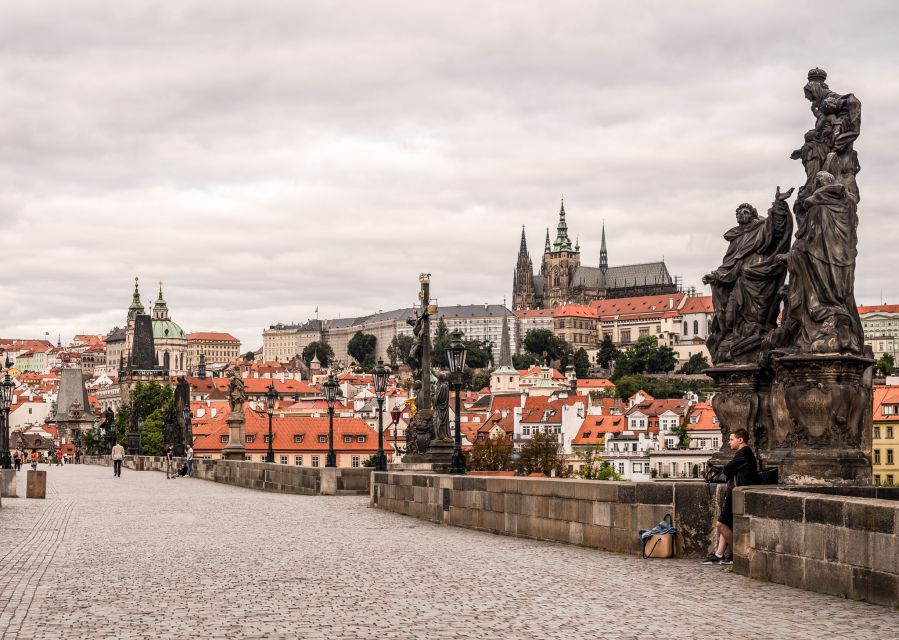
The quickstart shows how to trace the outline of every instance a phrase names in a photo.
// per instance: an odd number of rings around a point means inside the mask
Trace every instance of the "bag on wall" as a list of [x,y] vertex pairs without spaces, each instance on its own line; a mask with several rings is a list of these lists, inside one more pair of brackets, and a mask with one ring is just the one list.
[[642,556],[644,559],[653,558],[670,558],[674,557],[675,547],[675,539],[676,529],[673,525],[673,520],[671,514],[666,514],[664,519],[657,526],[650,530],[642,530],[639,532],[642,544]]
[[723,468],[708,461],[704,476],[706,483],[726,483],[726,477],[724,473]]

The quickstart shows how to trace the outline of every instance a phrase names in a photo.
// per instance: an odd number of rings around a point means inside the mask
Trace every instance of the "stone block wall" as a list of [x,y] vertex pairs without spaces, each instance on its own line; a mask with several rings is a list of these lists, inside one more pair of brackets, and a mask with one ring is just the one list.
[[734,571],[739,574],[797,587],[890,606],[899,606],[899,500],[821,494],[787,489],[745,488],[734,492]]
[[370,498],[371,506],[434,522],[503,534],[579,545],[623,553],[637,554],[641,552],[638,530],[652,528],[670,512],[678,529],[678,555],[698,557],[708,552],[714,519],[709,515],[717,510],[718,488],[701,483],[659,482],[633,483],[566,479],[459,476],[376,471],[373,475]]
[[[345,468],[307,467],[243,461],[204,459],[196,458],[194,462],[192,477],[246,488],[283,493],[310,495],[368,495],[372,468]],[[126,456],[123,465],[127,469],[165,472],[166,459],[162,457],[142,456]],[[112,466],[111,457],[107,456],[84,456],[85,463]],[[185,461],[180,457],[176,462],[176,468]]]

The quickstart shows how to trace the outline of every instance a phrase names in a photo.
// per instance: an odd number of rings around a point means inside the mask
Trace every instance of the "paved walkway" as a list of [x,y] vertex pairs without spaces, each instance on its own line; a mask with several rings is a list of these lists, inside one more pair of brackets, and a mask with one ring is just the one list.
[[0,638],[509,638],[713,638],[742,639],[899,638],[899,613],[892,610],[751,580],[691,561],[649,561],[576,547],[517,539],[439,526],[367,508],[365,498],[289,496],[251,491],[194,479],[166,480],[162,473],[124,471],[121,479],[113,478],[111,469],[89,466],[50,468],[48,500],[3,499],[0,521]]

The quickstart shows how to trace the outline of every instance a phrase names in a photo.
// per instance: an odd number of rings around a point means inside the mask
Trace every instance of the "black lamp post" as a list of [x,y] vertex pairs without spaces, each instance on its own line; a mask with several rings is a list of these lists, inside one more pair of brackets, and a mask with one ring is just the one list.
[[[8,371],[7,371],[2,382],[0,382],[0,411],[2,411],[2,434],[0,434],[0,468],[5,469],[12,469],[12,461],[9,449],[9,412],[15,385],[10,378]],[[7,368],[10,366],[7,360]]]
[[265,397],[266,401],[266,409],[268,416],[268,447],[266,457],[266,462],[274,463],[273,438],[272,423],[274,410],[278,397],[277,392],[272,382],[269,386]]
[[467,465],[465,457],[462,451],[461,438],[461,401],[462,373],[466,358],[468,349],[462,341],[462,334],[455,330],[452,334],[452,341],[446,351],[449,366],[453,379],[453,384],[456,393],[455,404],[455,412],[456,416],[454,449],[449,474],[467,474]]
[[402,407],[398,405],[391,410],[391,416],[393,431],[393,438],[392,443],[394,451],[394,457],[398,454],[403,455],[405,454],[405,447],[398,446],[398,435],[397,433],[399,421],[402,416]]
[[391,372],[390,368],[384,365],[382,359],[379,359],[377,364],[373,371],[373,377],[374,389],[378,406],[378,449],[375,461],[375,471],[387,471],[387,459],[383,445],[383,408],[388,381]]
[[339,385],[333,373],[329,373],[328,378],[323,384],[325,399],[328,405],[329,423],[328,450],[325,467],[336,467],[336,455],[333,444],[333,431],[334,407],[337,400],[339,389]]

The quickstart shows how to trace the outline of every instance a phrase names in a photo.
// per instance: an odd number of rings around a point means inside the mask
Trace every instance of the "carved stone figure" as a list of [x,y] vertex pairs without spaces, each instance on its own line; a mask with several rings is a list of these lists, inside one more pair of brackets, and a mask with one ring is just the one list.
[[738,362],[749,363],[757,362],[765,337],[777,327],[780,288],[784,282],[786,271],[784,264],[775,258],[789,247],[792,221],[786,201],[793,192],[792,188],[781,194],[779,186],[767,218],[760,217],[754,207],[744,202],[736,210],[737,225],[723,236],[730,243],[720,267],[703,277],[703,282],[711,285],[715,312],[707,344],[714,363]]
[[833,175],[822,171],[816,177],[816,190],[797,209],[798,230],[792,250],[780,259],[789,265],[790,283],[788,298],[789,316],[786,330],[792,336],[795,350],[804,353],[841,353],[861,355],[864,347],[863,332],[854,297],[854,278],[857,249],[857,225],[856,200],[846,186],[837,181]]
[[[185,376],[179,376],[175,390],[175,418],[178,426],[176,437],[173,443],[175,446],[175,456],[182,456],[187,446],[192,445],[193,441],[191,420],[189,412],[190,411],[190,385]],[[189,413],[185,417],[185,408]]]
[[434,410],[433,419],[435,438],[439,440],[451,439],[453,435],[450,429],[449,412],[449,386],[446,381],[440,381],[436,386],[436,390],[434,396]]
[[244,419],[244,406],[247,400],[244,383],[237,370],[231,370],[228,375],[229,379],[228,397],[231,416],[237,418]]
[[857,155],[853,148],[853,144],[860,134],[861,102],[852,94],[841,95],[831,91],[826,83],[827,74],[824,70],[816,68],[809,71],[807,84],[804,89],[805,96],[811,103],[811,110],[815,117],[815,126],[805,134],[805,142],[801,148],[793,151],[791,158],[802,160],[807,176],[806,184],[799,190],[800,208],[804,206],[803,201],[811,195],[815,187],[815,176],[822,170],[829,154],[835,153],[834,165],[830,170],[855,198],[857,203],[860,198],[855,176],[860,170]]

